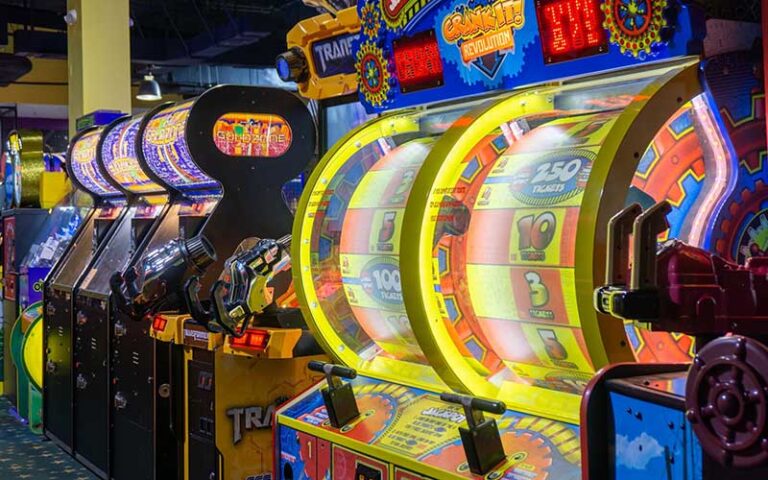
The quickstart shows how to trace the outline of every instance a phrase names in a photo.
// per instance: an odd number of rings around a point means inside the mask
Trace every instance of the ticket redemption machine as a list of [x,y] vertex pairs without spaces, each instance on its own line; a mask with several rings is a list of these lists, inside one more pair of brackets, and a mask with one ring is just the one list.
[[43,377],[43,418],[45,435],[66,451],[71,453],[73,444],[73,411],[72,407],[74,382],[73,371],[73,311],[74,291],[82,276],[111,235],[113,226],[125,213],[126,199],[122,192],[109,181],[103,168],[98,161],[100,139],[105,131],[105,127],[93,127],[82,131],[72,138],[68,152],[66,167],[71,181],[76,189],[86,192],[92,197],[93,207],[90,213],[84,217],[74,237],[59,260],[45,279],[43,291],[44,316],[43,321],[44,370]]
[[[12,332],[14,323],[20,313],[18,283],[22,262],[30,248],[39,229],[46,220],[47,210],[39,208],[39,200],[37,196],[41,174],[44,169],[42,132],[31,130],[17,130],[10,133],[7,138],[5,148],[7,154],[6,161],[16,173],[6,182],[12,204],[2,212],[3,236],[3,322],[2,351],[3,371],[0,375],[0,382],[4,385],[0,389],[15,406],[16,402],[16,370],[11,356]],[[22,179],[27,191],[21,204]]]
[[[551,85],[524,88],[458,105],[439,105],[387,114],[351,132],[324,156],[309,181],[297,213],[292,254],[298,298],[313,331],[337,365],[315,365],[328,379],[278,410],[279,478],[503,478],[580,478],[579,419],[580,394],[597,369],[611,361],[688,359],[692,344],[687,336],[638,331],[592,309],[592,286],[603,280],[605,227],[611,215],[630,201],[649,205],[666,199],[676,206],[668,235],[702,245],[735,182],[737,160],[699,62],[704,25],[694,8],[675,2],[650,2],[630,13],[619,1],[480,2],[468,8],[461,2],[358,4],[363,33],[356,48],[363,100],[373,112],[546,82]],[[681,458],[671,468],[685,468]]]
[[108,181],[128,198],[125,212],[114,226],[112,233],[97,256],[76,285],[73,297],[73,395],[74,439],[73,450],[76,458],[103,477],[110,476],[110,412],[111,398],[110,359],[111,337],[118,324],[114,323],[111,313],[113,307],[109,279],[114,272],[124,269],[133,256],[143,249],[149,234],[168,210],[168,193],[161,185],[151,180],[137,159],[137,150],[143,131],[145,114],[119,119],[107,126],[97,146],[99,153],[98,159]]
[[[283,187],[305,171],[314,156],[316,141],[315,127],[307,107],[292,93],[278,89],[228,86],[214,88],[195,100],[170,108],[182,113],[156,123],[150,119],[142,156],[156,177],[186,194],[211,181],[220,193],[209,212],[196,229],[159,228],[146,254],[113,279],[113,291],[122,299],[124,309],[143,321],[126,325],[129,331],[140,326],[156,338],[156,387],[149,400],[164,398],[172,403],[169,409],[158,409],[147,419],[159,426],[169,414],[183,451],[183,467],[178,470],[187,478],[238,478],[261,474],[270,470],[272,457],[271,416],[276,402],[312,384],[305,361],[292,358],[306,351],[306,339],[289,295],[276,295],[260,309],[271,306],[273,332],[266,336],[257,331],[245,331],[233,340],[211,316],[207,300],[223,269],[225,260],[237,252],[243,238],[278,238],[289,232],[293,217],[290,205],[296,203]],[[126,413],[132,404],[138,416],[153,411],[144,396],[146,376],[133,383],[117,374],[115,401]],[[162,348],[172,351],[165,382],[160,381],[158,354]],[[125,446],[126,461],[135,461],[134,442]],[[190,298],[200,302],[194,315],[178,313],[190,310]],[[250,379],[255,375],[262,379],[256,389]],[[196,184],[189,178],[201,178]],[[132,362],[128,369],[140,366]]]
[[[741,266],[704,250],[673,239],[657,247],[656,234],[668,227],[666,216],[672,208],[667,201],[644,210],[635,203],[622,211],[610,222],[607,283],[595,291],[595,306],[599,311],[642,323],[655,332],[677,331],[695,336],[696,354],[691,364],[619,364],[604,368],[586,389],[582,406],[584,478],[641,478],[650,475],[664,475],[668,478],[737,479],[764,478],[768,472],[768,458],[764,447],[768,433],[765,421],[766,382],[764,372],[768,351],[764,343],[768,305],[765,301],[767,256],[752,256]],[[680,459],[685,468],[673,468]]]

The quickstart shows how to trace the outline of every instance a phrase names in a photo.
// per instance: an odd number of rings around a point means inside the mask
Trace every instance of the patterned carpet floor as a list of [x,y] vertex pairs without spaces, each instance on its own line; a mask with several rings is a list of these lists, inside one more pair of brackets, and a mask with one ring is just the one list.
[[5,480],[92,480],[97,478],[74,459],[62,451],[52,442],[30,432],[13,414],[12,406],[5,397],[0,397],[0,479]]

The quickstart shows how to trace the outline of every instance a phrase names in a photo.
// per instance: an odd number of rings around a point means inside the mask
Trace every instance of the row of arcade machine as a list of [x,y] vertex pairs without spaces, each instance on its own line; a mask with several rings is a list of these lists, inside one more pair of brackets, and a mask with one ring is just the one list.
[[[69,188],[61,156],[48,152],[43,133],[35,130],[14,130],[9,133],[4,144],[3,155],[0,161],[0,177],[2,181],[2,236],[4,240],[2,249],[3,307],[3,348],[0,355],[3,359],[3,368],[0,372],[0,389],[15,407],[21,419],[27,420],[27,389],[26,376],[19,355],[24,332],[29,324],[17,321],[21,311],[38,300],[41,292],[37,281],[44,276],[53,258],[58,254],[57,249],[69,238],[78,221],[75,204],[81,202],[68,192]],[[72,223],[62,228],[51,238],[43,234],[60,222]]]
[[[620,298],[629,273],[627,228],[643,208],[649,209],[633,247],[646,266],[658,239],[677,239],[739,261],[764,251],[759,230],[765,137],[759,62],[752,52],[731,51],[726,38],[741,38],[751,28],[739,24],[739,33],[713,21],[706,24],[696,7],[676,2],[648,2],[630,9],[623,2],[482,2],[469,9],[460,2],[362,2],[357,8],[362,27],[354,46],[362,100],[371,112],[384,114],[345,135],[316,166],[299,204],[291,244],[295,296],[312,333],[335,363],[298,361],[292,369],[306,367],[327,379],[277,409],[275,474],[280,478],[635,478],[653,471],[671,478],[734,477],[733,467],[756,467],[700,447],[686,421],[697,421],[697,411],[661,423],[653,408],[611,406],[605,394],[592,415],[579,409],[587,385],[601,367],[615,362],[689,362],[698,344],[690,337],[611,318],[638,318],[630,308],[603,302],[594,310],[592,286],[602,284],[607,264],[613,297]],[[188,314],[164,313],[154,279],[174,274],[170,255],[153,254],[116,283],[131,307],[151,313],[153,337],[184,348],[184,383],[188,401],[184,408],[188,430],[184,445],[186,478],[267,476],[265,438],[271,404],[221,408],[235,397],[248,398],[244,378],[271,391],[282,344],[297,352],[284,311],[267,306],[291,306],[291,287],[276,281],[287,269],[287,237],[244,243],[211,287],[207,303],[193,274],[168,282],[183,297]],[[286,54],[282,69],[297,78],[317,61],[315,50]],[[254,453],[245,461],[231,446],[251,443]],[[741,396],[722,398],[722,408],[737,411]],[[760,422],[739,416],[740,427],[761,431]],[[614,213],[631,204],[635,206],[605,227]],[[653,438],[649,432],[664,423],[664,434]],[[719,386],[710,409],[719,410]],[[602,253],[607,243],[613,253],[607,262]],[[220,458],[204,456],[203,443]]]
[[[616,478],[758,478],[766,470],[765,349],[754,337],[712,337],[735,331],[759,337],[765,267],[764,168],[765,126],[762,64],[755,50],[738,51],[754,26],[709,21],[698,5],[677,1],[576,0],[384,2],[361,0],[357,6],[362,30],[353,45],[362,103],[379,116],[348,133],[328,151],[311,174],[296,213],[291,251],[296,296],[309,328],[334,363],[312,362],[309,367],[326,379],[280,407],[276,414],[276,476],[281,479]],[[593,381],[581,411],[583,393],[600,368],[621,362],[640,362]],[[608,288],[599,290],[596,310],[592,292],[608,271]],[[744,268],[711,255],[738,262],[754,257]],[[624,319],[653,320],[650,328]],[[683,364],[676,367],[645,365],[662,362]],[[684,372],[696,354],[687,383]],[[657,251],[657,241],[675,240]]]
[[[210,392],[211,358],[185,349],[183,343],[157,342],[148,334],[154,323],[151,310],[181,308],[192,290],[213,288],[226,260],[244,238],[280,238],[290,230],[292,216],[283,196],[314,155],[315,127],[306,106],[295,96],[285,91],[267,88],[222,86],[214,88],[197,98],[172,105],[162,105],[142,115],[121,117],[108,125],[82,131],[71,141],[67,166],[75,186],[93,196],[93,205],[63,255],[44,282],[44,332],[43,413],[45,434],[103,478],[179,478],[188,467],[181,467],[185,453],[193,463],[217,457],[211,428],[213,405],[206,403],[208,396],[186,410],[187,388]],[[184,325],[182,333],[196,340],[209,324]],[[147,288],[138,303],[127,293],[135,292],[138,284]],[[185,289],[184,279],[195,276],[194,288]],[[185,419],[195,416],[194,425]]]
[[[740,331],[741,320],[760,316],[739,289],[762,289],[763,163],[765,135],[759,61],[752,53],[730,50],[729,39],[742,39],[750,27],[704,22],[704,13],[688,3],[602,0],[384,2],[360,0],[358,36],[314,50],[312,40],[285,56],[285,77],[313,72],[351,44],[362,102],[376,117],[343,136],[313,169],[293,219],[282,187],[307,167],[314,153],[314,126],[305,106],[289,93],[268,89],[219,87],[190,102],[168,106],[82,134],[71,145],[69,167],[80,186],[101,183],[94,210],[45,284],[45,432],[103,476],[151,478],[333,478],[638,478],[654,472],[672,479],[762,474],[764,450],[763,387],[754,367],[761,346],[753,339],[712,340],[728,330],[756,336],[754,322]],[[675,368],[644,364],[671,362],[688,364],[696,353],[691,382]],[[607,370],[593,378],[605,365],[639,361],[638,370]],[[744,303],[737,322],[723,312],[728,304]],[[657,240],[677,239],[695,247],[673,242],[656,253]],[[745,269],[726,262],[755,257]],[[656,320],[649,329],[630,320]]]
[[[230,228],[226,234],[243,241],[221,270],[216,265],[197,273],[181,273],[173,260],[176,242],[170,242],[148,254],[147,258],[115,283],[118,294],[124,295],[124,303],[151,320],[150,335],[160,344],[167,344],[183,353],[173,362],[181,369],[168,387],[182,397],[171,406],[174,418],[182,417],[180,424],[185,426],[180,470],[185,479],[236,478],[271,479],[274,466],[273,414],[278,406],[315,383],[322,375],[307,368],[313,361],[327,360],[310,333],[299,310],[292,280],[289,250],[291,242],[290,231],[300,188],[284,201],[291,207],[291,214],[285,212],[280,199],[265,200],[248,221],[264,222],[256,237],[245,237]],[[352,126],[361,123],[367,116],[351,93],[356,91],[356,78],[350,46],[359,31],[359,21],[355,9],[337,10],[332,5],[325,5],[329,12],[301,22],[288,33],[288,51],[278,59],[278,72],[284,80],[296,80],[302,97],[316,101],[321,146],[332,143]],[[271,165],[266,171],[276,173],[280,179],[268,180],[268,185],[277,186],[287,178]],[[178,292],[175,302],[160,301],[167,291]],[[281,231],[286,235],[270,239],[263,232]],[[302,170],[308,171],[310,157],[303,157]],[[158,279],[162,279],[167,287],[158,291]],[[206,276],[216,281],[206,285]]]

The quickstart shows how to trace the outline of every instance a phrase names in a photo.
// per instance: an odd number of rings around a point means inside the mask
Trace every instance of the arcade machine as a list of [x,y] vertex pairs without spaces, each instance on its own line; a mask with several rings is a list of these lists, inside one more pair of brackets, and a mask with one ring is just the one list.
[[[293,218],[283,185],[291,185],[313,159],[316,136],[311,116],[299,98],[289,92],[272,88],[222,86],[210,90],[198,98],[156,112],[150,119],[143,138],[140,159],[157,180],[177,191],[177,217],[167,216],[149,240],[147,249],[111,281],[121,311],[115,318],[122,331],[113,349],[114,416],[113,451],[115,477],[150,476],[144,469],[153,467],[159,460],[136,461],[135,444],[153,445],[158,453],[174,448],[155,434],[163,424],[172,424],[182,449],[184,467],[177,470],[187,478],[228,478],[234,468],[262,472],[261,463],[271,460],[271,440],[267,448],[250,440],[244,442],[230,429],[243,427],[242,432],[269,427],[269,416],[256,419],[255,412],[270,413],[269,404],[281,396],[293,394],[298,387],[310,385],[304,365],[296,366],[289,360],[272,362],[273,388],[248,389],[243,383],[262,356],[292,357],[292,345],[306,343],[298,336],[275,334],[271,348],[250,352],[251,345],[233,346],[225,356],[219,351],[225,335],[209,332],[208,327],[222,332],[211,319],[177,314],[187,309],[187,279],[195,278],[194,286],[206,295],[217,279],[227,258],[236,252],[242,238],[281,236],[288,232]],[[225,438],[218,449],[217,439]]]
[[105,127],[91,127],[78,133],[71,141],[67,157],[66,168],[75,189],[88,193],[92,199],[93,207],[89,214],[84,217],[74,237],[45,279],[43,293],[44,316],[43,323],[44,368],[43,377],[43,415],[45,435],[70,454],[73,446],[73,412],[72,408],[74,381],[72,370],[73,342],[73,295],[81,277],[112,233],[112,227],[125,213],[126,198],[107,178],[105,171],[98,161],[100,140],[105,131]]
[[[735,183],[737,161],[699,62],[705,25],[695,7],[677,2],[647,2],[629,9],[620,1],[550,1],[532,2],[429,2],[359,3],[362,34],[356,49],[363,101],[372,112],[424,104],[428,107],[386,114],[349,133],[326,154],[310,178],[297,212],[292,255],[297,295],[311,329],[337,364],[313,364],[327,379],[278,410],[279,478],[576,478],[580,478],[579,401],[585,385],[599,367],[615,360],[689,358],[690,338],[661,332],[638,338],[635,330],[592,309],[592,289],[604,272],[604,258],[593,251],[606,242],[604,225],[629,200],[649,205],[667,199],[676,206],[669,235],[701,245]],[[491,97],[470,97],[468,103],[448,102],[459,97],[544,83]]]
[[39,228],[44,224],[48,211],[39,207],[39,184],[42,173],[45,169],[42,132],[27,130],[19,130],[10,132],[6,141],[7,161],[11,165],[14,173],[10,182],[6,180],[6,187],[11,193],[12,206],[2,211],[3,233],[3,328],[2,344],[3,372],[0,376],[4,393],[15,406],[16,403],[16,371],[11,356],[11,335],[14,323],[20,312],[17,284],[22,261],[30,248]]
[[168,211],[168,193],[161,185],[151,180],[138,161],[136,152],[146,124],[144,115],[120,118],[107,126],[97,145],[99,162],[103,167],[106,179],[128,198],[125,212],[114,226],[110,237],[76,285],[73,296],[72,373],[75,386],[72,399],[74,423],[73,450],[76,458],[103,477],[108,477],[110,470],[110,416],[111,394],[110,369],[111,335],[120,328],[111,315],[112,303],[109,279],[114,272],[123,270],[135,254],[141,251],[150,232]]
[[[669,204],[626,208],[609,223],[606,276],[595,296],[596,308],[636,326],[638,331],[681,332],[694,336],[696,357],[691,362],[650,365],[618,364],[605,369],[587,386],[582,403],[581,422],[584,478],[635,478],[656,474],[671,478],[763,478],[766,474],[764,407],[764,333],[757,322],[765,321],[764,288],[766,240],[766,213],[765,171],[762,160],[766,154],[763,58],[756,51],[745,54],[712,59],[706,69],[729,72],[728,81],[712,82],[712,91],[718,99],[718,89],[729,93],[719,105],[740,161],[737,183],[716,220],[709,247],[704,249],[675,240],[656,245],[654,233],[673,221]],[[687,469],[670,468],[671,461],[682,458]]]
[[[162,314],[154,317],[152,335],[159,340],[184,345],[185,357],[186,400],[184,407],[187,413],[188,436],[185,440],[185,452],[188,457],[185,479],[223,478],[272,478],[274,449],[273,416],[277,406],[314,384],[320,377],[306,368],[310,361],[327,360],[308,331],[295,301],[287,252],[290,235],[276,241],[251,238],[244,240],[233,257],[228,260],[220,277],[210,292],[209,302],[202,302],[193,277],[189,287],[190,314],[177,317]],[[200,323],[218,326],[218,331],[201,329]],[[176,324],[176,330],[167,327]]]
[[[171,349],[158,345],[148,336],[149,322],[139,313],[126,306],[121,292],[112,291],[113,276],[130,269],[156,248],[175,238],[187,239],[194,236],[221,198],[221,189],[218,183],[199,169],[189,152],[185,137],[186,127],[192,117],[191,127],[207,120],[206,116],[199,118],[199,110],[192,118],[193,100],[177,104],[165,104],[148,113],[137,140],[136,158],[152,180],[166,189],[170,194],[168,211],[160,219],[156,228],[149,232],[144,247],[133,255],[128,264],[109,273],[110,289],[114,305],[109,312],[112,328],[110,352],[110,474],[112,478],[179,478],[178,434],[170,417],[170,375]],[[137,453],[134,445],[151,446]]]
[[[30,428],[40,434],[42,430],[42,409],[40,383],[30,385],[27,370],[24,366],[25,359],[33,356],[32,350],[36,348],[39,355],[39,366],[42,362],[42,337],[36,333],[35,338],[36,342],[27,342],[26,335],[28,328],[37,323],[42,313],[42,298],[45,279],[72,240],[84,218],[91,213],[92,203],[87,195],[78,191],[73,191],[51,210],[45,221],[36,234],[29,251],[22,262],[17,284],[20,314],[14,322],[12,333],[12,344],[13,358],[17,373],[17,408],[19,416],[29,421]],[[40,321],[37,329],[43,327]],[[24,344],[30,350],[25,351]]]
[[12,352],[14,364],[17,370],[17,413],[22,422],[28,425],[31,432],[39,435],[43,433],[42,408],[42,401],[43,351],[43,309],[42,302],[36,302],[23,311],[15,323],[12,340]]
[[[297,318],[296,304],[285,265],[289,265],[284,246],[279,248],[277,265],[262,272],[253,265],[247,267],[248,275],[230,275],[230,266],[263,261],[262,255],[271,253],[256,237],[244,241],[225,266],[215,292],[200,288],[195,280],[184,291],[184,307],[191,312],[181,316],[165,311],[154,317],[150,334],[161,343],[170,343],[184,350],[184,381],[174,380],[173,391],[186,390],[187,396],[176,404],[176,411],[186,411],[185,478],[247,478],[259,478],[271,471],[273,446],[271,417],[275,406],[313,383],[317,377],[305,369],[308,361],[316,359],[317,347],[308,337],[303,319]],[[350,98],[349,93],[356,91],[356,79],[350,45],[352,31],[356,35],[360,25],[355,10],[336,11],[331,5],[324,5],[334,11],[335,15],[325,14],[303,21],[288,34],[289,51],[277,58],[278,72],[285,81],[297,81],[302,96],[320,101],[320,130],[330,132],[334,124],[322,129],[327,112],[350,113],[338,126],[360,123],[365,116],[356,97]],[[293,212],[298,199],[294,179],[282,185],[282,198],[274,201],[284,203]],[[242,378],[257,379],[262,388],[256,390],[243,386]],[[244,308],[237,320],[232,319],[229,312],[237,307]],[[223,291],[236,292],[244,296],[223,295],[227,300],[221,299]],[[303,166],[305,170],[311,158],[305,156]],[[201,302],[199,297],[220,299]],[[325,102],[334,102],[333,106],[326,107]]]

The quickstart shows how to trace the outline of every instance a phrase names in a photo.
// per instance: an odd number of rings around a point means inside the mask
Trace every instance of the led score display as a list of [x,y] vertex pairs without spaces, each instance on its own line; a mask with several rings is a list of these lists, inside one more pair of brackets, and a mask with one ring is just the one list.
[[589,56],[607,51],[608,45],[606,33],[602,26],[604,18],[600,6],[600,0],[536,0],[536,6],[539,30],[545,63],[550,64]]
[[[608,51],[608,36],[603,26],[605,18],[600,6],[602,0],[534,0],[545,65],[587,57]],[[428,30],[410,37],[401,38],[393,41],[393,56],[396,77],[402,94],[442,86],[444,82],[441,54],[434,30]],[[484,40],[486,36],[480,35],[475,38],[464,40],[464,47],[470,43]],[[508,36],[513,49],[514,42],[513,31],[503,30]],[[462,49],[462,55],[470,49]]]
[[434,30],[430,30],[408,38],[395,41],[393,46],[396,74],[399,81],[402,93],[406,93],[443,85],[443,67],[439,48]]

